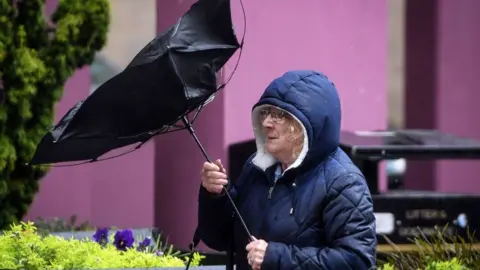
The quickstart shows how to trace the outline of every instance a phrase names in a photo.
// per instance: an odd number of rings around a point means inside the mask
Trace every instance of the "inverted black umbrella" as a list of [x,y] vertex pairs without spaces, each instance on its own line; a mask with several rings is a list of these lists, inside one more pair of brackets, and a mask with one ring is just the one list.
[[[230,7],[230,0],[199,0],[169,29],[154,39],[140,51],[123,71],[106,82],[83,101],[79,102],[67,112],[55,127],[42,138],[29,165],[49,164],[63,162],[84,161],[75,165],[99,161],[101,156],[112,150],[134,144],[138,144],[133,150],[137,149],[155,135],[186,129],[190,132],[207,160],[212,162],[198,139],[192,125],[201,109],[212,100],[217,92],[227,83],[217,86],[217,73],[243,44],[243,40],[239,43],[234,32]],[[225,188],[228,197],[249,236],[249,231],[238,211],[229,193]],[[199,240],[195,233],[194,241],[189,245],[192,252]],[[240,2],[242,7],[245,19],[244,3]]]
[[40,143],[31,161],[31,165],[84,160],[96,160],[103,154],[111,150],[137,142],[144,142],[154,135],[169,131],[181,120],[191,112],[202,107],[222,87],[217,87],[217,78],[216,74],[240,47],[234,32],[231,17],[229,0],[199,0],[171,28],[154,39],[138,53],[125,70],[102,85],[85,100],[70,110],[66,115]]

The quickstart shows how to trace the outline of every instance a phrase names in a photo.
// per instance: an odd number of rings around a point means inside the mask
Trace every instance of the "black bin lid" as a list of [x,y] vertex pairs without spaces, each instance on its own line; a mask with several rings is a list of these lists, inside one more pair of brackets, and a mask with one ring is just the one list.
[[354,158],[375,159],[396,159],[400,158],[417,159],[475,159],[480,158],[480,142],[472,139],[458,137],[454,135],[443,133],[436,130],[407,129],[403,130],[356,131],[358,132],[344,131],[341,132],[340,141],[341,148]]

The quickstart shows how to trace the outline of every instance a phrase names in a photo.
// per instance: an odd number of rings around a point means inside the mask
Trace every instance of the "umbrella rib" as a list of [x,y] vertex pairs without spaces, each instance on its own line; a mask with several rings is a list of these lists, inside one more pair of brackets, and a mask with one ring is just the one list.
[[236,46],[228,45],[198,45],[198,46],[178,47],[170,47],[173,49],[177,52],[184,53],[194,52],[203,51],[213,50],[220,49],[234,49],[238,48]]
[[[91,163],[108,160],[111,159],[123,156],[133,152],[137,150],[153,137],[151,136],[139,143],[138,145],[131,149],[125,152],[109,157],[103,158],[104,159],[99,159],[99,157],[94,158],[87,161],[85,161],[73,164],[53,165],[43,164],[39,166],[48,166],[56,168],[59,167],[69,167],[81,165],[89,163]],[[28,162],[27,164],[26,162],[26,166],[29,166]],[[178,130],[173,130],[176,131]]]
[[142,146],[153,137],[150,137],[146,139],[133,148],[128,151],[119,154],[111,157],[109,157],[102,159],[98,159],[98,157],[92,160],[91,161],[91,162],[95,162],[107,160],[115,158],[128,154],[137,150]]
[[205,104],[201,104],[203,105],[199,106],[199,109],[198,107],[193,117],[192,116],[192,120],[190,120],[190,124],[193,124],[197,118],[200,112],[204,107]]

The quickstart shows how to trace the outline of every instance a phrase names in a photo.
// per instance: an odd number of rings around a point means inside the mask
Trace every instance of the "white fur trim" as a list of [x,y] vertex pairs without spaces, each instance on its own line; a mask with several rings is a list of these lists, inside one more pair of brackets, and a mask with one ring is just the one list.
[[[255,108],[252,112],[252,120],[253,130],[256,142],[256,146],[257,150],[255,157],[252,159],[252,163],[263,170],[265,170],[269,167],[275,164],[277,161],[271,154],[267,152],[264,146],[265,144],[265,136],[262,131],[262,123],[259,116],[261,109],[266,106],[273,106],[271,105],[262,105]],[[308,151],[308,143],[309,139],[305,127],[299,119],[292,114],[288,113],[301,125],[304,134],[304,138],[303,147],[299,155],[293,164],[288,167],[283,173],[292,168],[298,167],[303,161]]]

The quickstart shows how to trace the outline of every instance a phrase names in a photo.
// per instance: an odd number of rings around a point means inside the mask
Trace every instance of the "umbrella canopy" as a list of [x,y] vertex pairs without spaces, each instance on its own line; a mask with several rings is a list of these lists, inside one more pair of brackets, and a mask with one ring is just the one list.
[[83,101],[78,103],[71,109],[66,114],[54,128],[42,138],[30,163],[31,165],[74,161],[93,160],[114,149],[137,143],[143,143],[153,136],[168,130],[189,113],[201,107],[212,98],[219,89],[217,85],[217,73],[241,46],[234,33],[229,0],[199,0],[169,29],[154,39],[141,50],[123,71],[106,82]]

